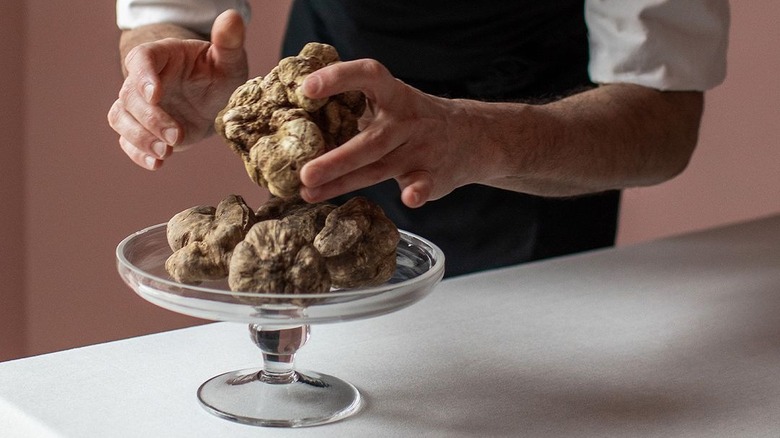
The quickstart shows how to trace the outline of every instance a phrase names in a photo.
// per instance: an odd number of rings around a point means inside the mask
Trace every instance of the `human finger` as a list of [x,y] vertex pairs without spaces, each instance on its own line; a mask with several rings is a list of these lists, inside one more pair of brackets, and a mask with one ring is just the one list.
[[132,81],[128,78],[123,85],[119,93],[119,99],[127,112],[133,116],[138,122],[159,139],[164,141],[171,145],[176,145],[180,140],[180,131],[179,126],[175,119],[156,103],[150,102],[148,98],[140,94],[137,88]]
[[425,170],[415,170],[402,174],[403,166],[380,161],[371,164],[320,186],[314,187],[303,186],[300,193],[302,198],[308,202],[322,202],[340,195],[373,185],[391,178],[395,178],[402,190],[401,201],[410,208],[417,208],[432,198],[434,183],[431,173]]
[[[139,94],[137,88],[130,77],[125,82],[120,90],[118,99],[116,104],[120,105],[124,111],[133,117],[147,131],[153,134],[158,139],[165,142],[170,145],[176,145],[180,140],[180,131],[179,126],[175,119],[166,112],[163,108],[156,104],[151,103],[143,96]],[[141,145],[138,138],[128,138],[136,144]]]
[[156,103],[161,99],[160,86],[160,73],[168,62],[171,55],[165,47],[157,42],[153,42],[139,45],[130,50],[123,61],[127,72],[126,85],[131,85],[139,95],[143,97],[148,103]]
[[[314,186],[303,184],[301,192],[301,196],[309,202],[319,202],[391,179],[396,178],[401,184],[400,175],[412,175],[418,167],[410,156],[401,148],[397,148],[376,160],[342,174],[324,183]],[[426,200],[428,195],[424,193]]]
[[355,171],[315,187],[301,186],[300,196],[309,203],[322,202],[340,195],[373,185],[388,178],[381,177],[387,172],[384,163],[372,163],[371,165],[363,167]]
[[163,88],[160,73],[172,59],[171,57],[181,56],[181,53],[172,54],[171,49],[162,44],[148,43],[137,46],[130,51],[124,60],[127,76],[119,94],[119,99],[123,102],[126,109],[137,121],[160,140],[165,141],[168,145],[175,146],[183,139],[182,130],[177,121],[160,107],[160,103],[163,99],[165,92]]
[[407,206],[411,208],[417,208],[425,204],[427,201],[432,199],[434,184],[434,179],[429,171],[418,170],[396,177],[396,179],[402,192],[401,197],[402,202]]
[[137,165],[148,170],[157,170],[162,164],[164,161],[148,154],[135,146],[123,137],[120,137],[119,142],[121,148],[128,157]]
[[126,108],[123,102],[118,99],[112,106],[108,114],[108,121],[110,126],[123,138],[146,155],[151,155],[159,159],[163,159],[171,153],[171,148],[165,140],[161,140],[138,121]]
[[211,39],[213,54],[216,63],[221,63],[229,65],[241,60],[244,56],[245,25],[241,16],[236,10],[227,10],[221,14],[216,18],[212,27]]
[[300,177],[303,184],[309,187],[315,187],[329,182],[358,169],[379,161],[392,152],[395,148],[404,143],[405,132],[402,128],[390,129],[382,123],[377,123],[370,126],[342,145],[329,151],[305,164],[301,170]]
[[399,83],[383,65],[374,59],[361,59],[352,61],[340,62],[329,65],[309,74],[301,85],[303,93],[308,97],[315,99],[327,97],[348,91],[361,90],[369,100],[375,100],[384,101],[392,98]]

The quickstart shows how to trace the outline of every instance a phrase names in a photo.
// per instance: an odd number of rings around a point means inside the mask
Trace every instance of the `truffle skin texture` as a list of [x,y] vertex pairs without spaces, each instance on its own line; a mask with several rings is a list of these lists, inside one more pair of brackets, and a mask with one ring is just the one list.
[[202,281],[224,278],[228,273],[229,263],[233,249],[244,237],[256,220],[254,213],[240,196],[230,194],[215,207],[208,206],[196,206],[183,211],[173,216],[167,224],[166,237],[173,253],[166,261],[165,267],[170,276],[178,282],[189,284],[196,284]]
[[271,219],[280,219],[294,227],[302,234],[307,241],[311,243],[324,226],[326,218],[337,206],[327,203],[317,203],[313,204],[307,203],[300,198],[290,198],[288,199],[272,197],[255,212],[258,222]]
[[325,259],[333,287],[344,288],[377,285],[385,282],[392,277],[396,266],[396,250],[400,237],[397,227],[384,213],[379,206],[363,197],[354,197],[330,213],[326,219],[325,224],[314,240],[314,246]]
[[323,99],[311,99],[302,94],[300,87],[306,77],[313,72],[325,66],[339,61],[338,52],[331,46],[319,43],[308,43],[297,56],[284,58],[266,76],[251,79],[236,89],[225,107],[218,115],[215,121],[215,129],[242,159],[247,173],[254,182],[268,189],[273,195],[284,198],[297,196],[300,189],[299,171],[304,164],[349,140],[358,133],[358,120],[366,106],[364,95],[358,91],[350,91]]
[[312,122],[303,117],[283,123],[274,134],[262,137],[250,151],[249,156],[250,169],[256,181],[266,186],[271,193],[281,197],[292,197],[298,195],[301,186],[299,171],[307,162],[325,153],[325,145],[319,128]]
[[254,225],[244,239],[235,248],[230,263],[228,281],[230,289],[237,292],[250,292],[272,294],[310,294],[329,292],[331,283],[324,259],[304,236],[293,226],[281,220],[274,219],[260,222]]
[[254,212],[258,222],[271,219],[280,219],[294,211],[309,204],[299,197],[289,198],[281,198],[272,196]]

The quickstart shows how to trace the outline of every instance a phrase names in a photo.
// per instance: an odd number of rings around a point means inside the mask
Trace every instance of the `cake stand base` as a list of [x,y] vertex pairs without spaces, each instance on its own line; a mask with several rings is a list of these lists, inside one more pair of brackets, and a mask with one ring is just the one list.
[[198,391],[198,398],[206,410],[220,417],[240,423],[260,426],[281,427],[301,427],[325,424],[340,420],[358,412],[362,403],[360,394],[354,385],[332,376],[308,371],[296,371],[293,380],[283,383],[269,382],[262,369],[248,369],[223,374],[215,377],[202,384]]

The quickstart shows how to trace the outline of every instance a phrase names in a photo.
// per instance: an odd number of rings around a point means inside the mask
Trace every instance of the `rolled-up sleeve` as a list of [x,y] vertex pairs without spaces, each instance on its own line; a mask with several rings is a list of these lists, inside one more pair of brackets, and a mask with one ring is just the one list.
[[170,23],[179,25],[202,34],[210,33],[214,19],[221,13],[229,9],[236,9],[247,23],[250,19],[251,11],[247,0],[117,0],[116,5],[117,24],[119,28],[124,30],[131,29],[144,25],[162,23]]
[[730,18],[728,0],[586,0],[585,17],[589,33],[590,55],[589,74],[594,83],[632,83],[662,90],[694,90],[703,91],[715,87],[725,79],[729,23]]

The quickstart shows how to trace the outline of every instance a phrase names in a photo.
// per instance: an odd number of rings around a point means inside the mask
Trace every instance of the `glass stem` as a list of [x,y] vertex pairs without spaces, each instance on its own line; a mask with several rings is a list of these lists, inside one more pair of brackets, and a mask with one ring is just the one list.
[[298,376],[294,369],[294,359],[296,351],[305,344],[310,334],[310,327],[306,325],[290,327],[261,327],[256,324],[250,324],[249,328],[252,339],[261,350],[263,355],[264,365],[259,377],[263,382],[275,384],[287,384],[295,382]]

